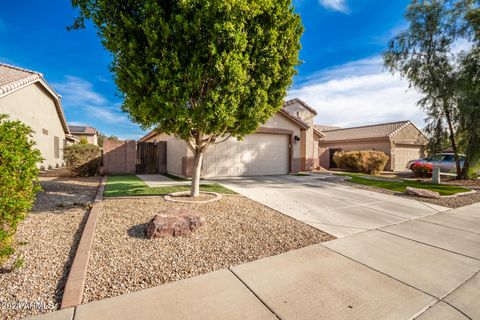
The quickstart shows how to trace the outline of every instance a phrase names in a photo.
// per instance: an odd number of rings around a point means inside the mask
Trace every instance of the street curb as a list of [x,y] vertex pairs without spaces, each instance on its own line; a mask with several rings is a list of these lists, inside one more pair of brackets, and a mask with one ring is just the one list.
[[71,307],[75,307],[81,304],[83,297],[85,283],[88,265],[97,219],[101,209],[103,206],[103,193],[105,189],[107,176],[104,176],[101,181],[93,206],[89,213],[88,219],[86,223],[78,246],[75,255],[66,283],[63,295],[60,309],[65,309]]

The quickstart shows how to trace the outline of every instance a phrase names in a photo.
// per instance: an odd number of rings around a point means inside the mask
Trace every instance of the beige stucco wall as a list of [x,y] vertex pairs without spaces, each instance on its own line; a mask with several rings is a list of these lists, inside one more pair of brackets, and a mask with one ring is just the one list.
[[[19,120],[32,128],[35,132],[33,138],[36,142],[37,146],[45,160],[38,167],[52,168],[63,165],[63,149],[65,137],[65,133],[59,116],[55,107],[54,99],[41,85],[34,83],[0,98],[0,113],[5,113],[9,115],[11,120]],[[59,137],[59,158],[55,157],[54,146],[54,137]],[[43,129],[49,131],[44,133]]]
[[81,137],[85,137],[87,140],[87,141],[89,144],[98,145],[98,134],[92,135],[73,134],[72,134],[72,136],[73,136],[79,139],[79,140],[83,138]]
[[301,148],[301,153],[300,157],[302,160],[302,170],[306,170],[309,171],[315,168],[316,165],[318,165],[318,145],[315,141],[313,127],[314,129],[314,120],[316,115],[297,102],[292,104],[285,107],[285,109],[292,115],[299,118],[303,121],[309,125],[309,129],[302,131],[301,142],[300,140]]
[[149,138],[144,142],[152,142],[167,141],[167,171],[172,174],[182,176],[182,159],[188,155],[189,150],[185,141],[163,133],[159,133]]
[[414,125],[410,123],[410,124],[400,130],[400,131],[393,135],[391,139],[393,143],[403,144],[418,145],[426,145],[427,142],[425,137],[424,136]]
[[[361,142],[328,142],[320,141],[319,146],[320,167],[321,166],[328,169],[330,168],[330,149],[340,149],[343,151],[365,151],[370,150],[381,151],[391,158],[392,147],[390,141],[385,139],[383,140],[376,140]],[[392,170],[391,159],[390,158],[385,169],[386,170]]]
[[[301,135],[301,131],[299,127],[290,120],[278,113],[277,113],[264,124],[260,127],[271,128],[290,130],[293,131],[293,135],[300,137]],[[301,159],[301,142],[294,142],[292,146],[293,150],[293,159]]]
[[[146,140],[149,142],[158,141],[167,141],[167,171],[172,174],[183,176],[182,166],[182,162],[191,165],[191,159],[193,155],[192,151],[189,149],[184,141],[165,134],[158,134]],[[292,131],[294,135],[301,136],[300,127],[280,114],[276,114],[260,127],[267,128],[283,129]],[[292,145],[293,160],[300,159],[301,155],[300,150],[300,143],[298,142]]]

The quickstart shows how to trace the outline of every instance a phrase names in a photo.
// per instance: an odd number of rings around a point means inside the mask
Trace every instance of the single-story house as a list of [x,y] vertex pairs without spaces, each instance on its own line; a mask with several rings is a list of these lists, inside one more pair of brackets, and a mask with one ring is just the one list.
[[76,138],[80,141],[82,138],[86,139],[86,140],[89,144],[98,145],[98,132],[95,128],[88,126],[72,125],[68,125],[69,129],[72,136]]
[[425,157],[426,136],[410,121],[401,121],[399,122],[387,123],[348,128],[325,128],[322,126],[317,126],[324,136],[319,145],[320,166],[327,169],[337,168],[333,160],[333,155],[338,151],[362,151],[371,150],[382,151],[387,154],[390,158],[386,166],[385,170],[392,171],[402,171],[406,170],[406,165],[409,160]]
[[34,131],[33,138],[44,159],[43,162],[38,164],[40,168],[51,168],[58,167],[63,165],[63,148],[67,143],[67,139],[70,139],[70,132],[63,111],[60,97],[47,82],[41,73],[5,64],[0,63],[0,114],[5,114],[9,115],[10,120],[18,120],[31,127]]
[[[203,177],[240,176],[285,174],[307,170],[311,170],[319,165],[318,160],[318,142],[323,136],[321,132],[313,126],[313,121],[316,114],[315,110],[299,99],[295,99],[286,102],[283,108],[274,115],[265,123],[259,127],[255,133],[247,136],[241,141],[231,138],[224,142],[212,145],[207,149],[204,159],[202,173]],[[193,160],[193,154],[184,141],[172,136],[162,133],[160,128],[149,133],[138,141],[141,142],[152,142],[167,141],[167,171],[172,174],[187,177],[191,176]]]

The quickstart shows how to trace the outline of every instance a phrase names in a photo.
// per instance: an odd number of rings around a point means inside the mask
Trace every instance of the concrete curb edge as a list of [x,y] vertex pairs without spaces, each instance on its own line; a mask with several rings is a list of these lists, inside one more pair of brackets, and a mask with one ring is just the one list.
[[105,189],[107,177],[105,175],[101,181],[95,200],[91,209],[75,254],[74,258],[66,283],[63,295],[60,309],[65,309],[71,307],[76,307],[82,303],[84,288],[86,277],[91,248],[93,241],[97,219],[103,204],[103,193]]

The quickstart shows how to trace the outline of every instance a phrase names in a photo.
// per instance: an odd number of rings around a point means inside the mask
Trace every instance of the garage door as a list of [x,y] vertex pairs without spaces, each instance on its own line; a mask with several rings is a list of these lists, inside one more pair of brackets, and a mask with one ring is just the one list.
[[411,160],[421,158],[421,147],[417,146],[401,145],[397,145],[395,148],[395,166],[394,171],[403,171],[408,170],[406,167],[407,162]]
[[210,146],[204,158],[203,173],[203,177],[214,177],[266,175],[285,174],[289,172],[289,135],[269,134],[254,134],[248,136],[242,141],[238,141],[233,138],[221,143]]

